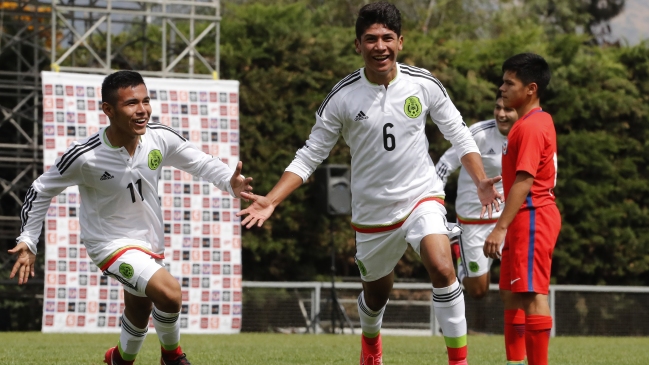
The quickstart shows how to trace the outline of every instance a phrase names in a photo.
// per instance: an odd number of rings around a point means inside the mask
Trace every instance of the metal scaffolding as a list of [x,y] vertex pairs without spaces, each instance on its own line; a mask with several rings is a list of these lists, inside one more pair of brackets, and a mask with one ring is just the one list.
[[[40,72],[44,70],[100,74],[106,75],[118,69],[132,69],[150,77],[196,78],[218,79],[219,73],[220,0],[150,0],[128,1],[102,0],[11,0],[0,2],[0,239],[10,248],[20,229],[20,211],[24,195],[35,178],[43,172],[43,157],[41,123],[42,115],[42,89]],[[0,258],[0,268],[7,266],[9,258],[3,249]]]

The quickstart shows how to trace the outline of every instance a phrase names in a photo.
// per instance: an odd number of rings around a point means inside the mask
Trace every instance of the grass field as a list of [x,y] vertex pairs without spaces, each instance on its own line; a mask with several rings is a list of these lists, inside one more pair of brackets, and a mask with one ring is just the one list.
[[[299,364],[303,365],[346,364],[357,364],[360,345],[358,336],[344,335],[316,335],[242,334],[238,335],[182,335],[181,344],[193,365],[220,364],[254,365]],[[0,365],[19,364],[102,364],[103,355],[107,348],[114,346],[118,338],[118,334],[44,334],[36,332],[0,332]],[[550,351],[550,364],[563,365],[649,365],[649,338],[609,337],[558,337],[551,340]],[[418,365],[447,364],[443,341],[441,337],[418,337],[384,336],[384,364],[389,365]],[[503,341],[502,336],[469,336],[469,363],[473,365],[505,365]],[[158,364],[159,349],[156,335],[150,333],[135,364]]]

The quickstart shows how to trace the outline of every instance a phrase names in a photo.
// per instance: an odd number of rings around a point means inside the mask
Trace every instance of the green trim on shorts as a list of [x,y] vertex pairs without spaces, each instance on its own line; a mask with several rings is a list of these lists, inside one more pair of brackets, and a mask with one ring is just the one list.
[[450,337],[444,336],[444,339],[447,347],[452,348],[461,348],[467,346],[467,335],[462,335],[464,336],[456,337]]

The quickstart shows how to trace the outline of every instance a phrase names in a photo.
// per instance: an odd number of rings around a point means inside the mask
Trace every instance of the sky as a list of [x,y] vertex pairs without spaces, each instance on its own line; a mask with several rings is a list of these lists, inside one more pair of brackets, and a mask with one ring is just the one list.
[[629,45],[636,45],[641,41],[649,38],[649,22],[646,20],[649,19],[649,1],[645,0],[626,0],[625,8],[621,14],[611,20],[611,26],[612,34],[614,39],[626,39]]

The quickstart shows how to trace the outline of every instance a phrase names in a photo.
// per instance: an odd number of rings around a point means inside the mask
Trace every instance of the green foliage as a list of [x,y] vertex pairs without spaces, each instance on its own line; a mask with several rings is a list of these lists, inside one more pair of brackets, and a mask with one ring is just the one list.
[[[246,171],[256,179],[255,188],[260,193],[268,192],[294,157],[296,150],[302,147],[314,122],[315,111],[337,81],[362,65],[352,46],[354,37],[347,29],[332,27],[319,27],[313,14],[302,5],[270,6],[255,4],[229,9],[231,21],[222,24],[221,69],[223,78],[240,80],[241,84],[240,100],[241,116],[241,156]],[[244,257],[249,259],[246,278],[305,280],[328,272],[329,221],[312,208],[315,197],[307,186],[299,189],[276,210],[272,218],[261,228],[244,232]],[[344,272],[350,269],[345,258],[353,254],[353,234],[345,217],[333,218],[337,241],[342,249],[340,257]],[[342,140],[332,153],[329,163],[345,163],[349,161],[349,153]]]
[[[443,82],[455,104],[469,123],[490,118],[496,89],[501,79],[501,65],[504,59],[519,52],[532,51],[547,57],[553,71],[553,78],[542,104],[554,117],[559,141],[559,177],[557,189],[558,203],[563,215],[563,228],[555,253],[554,282],[566,284],[638,284],[647,283],[649,263],[649,189],[646,185],[649,157],[648,96],[649,86],[649,50],[645,44],[630,48],[604,48],[590,45],[588,35],[576,35],[566,28],[560,32],[549,32],[550,20],[524,16],[527,7],[512,7],[510,12],[492,11],[483,6],[478,14],[493,23],[481,24],[479,32],[448,24],[441,18],[431,18],[431,26],[426,33],[416,26],[404,29],[404,49],[399,57],[402,62],[429,69]],[[223,77],[241,81],[241,107],[242,159],[249,174],[256,179],[255,189],[262,194],[270,190],[306,139],[314,122],[314,112],[334,84],[363,64],[353,48],[354,30],[349,20],[336,20],[312,3],[287,3],[283,5],[245,4],[228,6],[225,11],[229,15],[222,25],[221,71]],[[358,274],[353,262],[354,238],[346,217],[328,218],[313,210],[314,195],[310,180],[276,210],[275,214],[264,226],[243,233],[245,279],[286,280],[312,279],[328,275],[329,220],[333,219],[338,275]],[[425,280],[427,276],[413,251],[408,253],[395,270],[398,277]],[[431,122],[428,132],[431,156],[436,161],[449,146]],[[327,163],[349,163],[349,153],[341,139],[330,155]],[[449,3],[436,4],[457,17],[460,10]],[[453,194],[449,194],[449,217],[453,217]],[[408,18],[411,25],[421,20]]]

